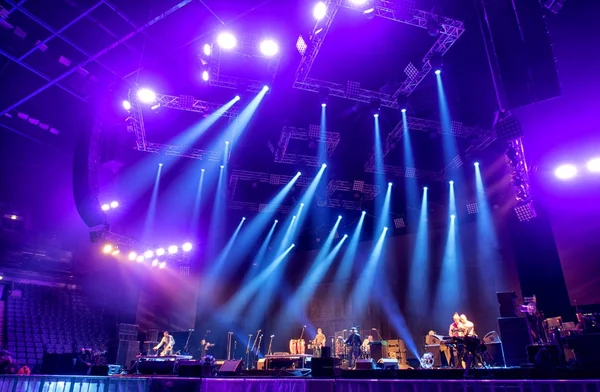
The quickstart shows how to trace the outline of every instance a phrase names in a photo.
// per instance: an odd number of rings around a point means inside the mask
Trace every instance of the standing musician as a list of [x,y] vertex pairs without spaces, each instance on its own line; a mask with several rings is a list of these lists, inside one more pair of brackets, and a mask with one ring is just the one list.
[[349,367],[354,368],[356,364],[356,360],[360,358],[360,347],[362,343],[361,337],[358,333],[358,329],[355,327],[350,328],[350,334],[345,343],[347,347],[348,346],[350,351],[349,356]]
[[326,336],[323,332],[321,328],[318,328],[314,339],[312,342],[314,348],[313,353],[315,357],[321,357],[322,349],[322,347],[326,345]]
[[158,345],[153,348],[154,350],[158,350],[162,347],[163,347],[163,351],[158,355],[163,356],[169,356],[173,355],[173,350],[175,343],[174,336],[170,335],[168,331],[164,331],[163,336],[163,337]]
[[200,358],[202,358],[207,355],[210,348],[214,346],[214,344],[207,342],[206,339],[202,339],[200,343]]
[[371,358],[370,349],[370,344],[374,339],[372,335],[370,335],[365,339],[363,341],[361,347],[361,352],[363,359],[369,359]]

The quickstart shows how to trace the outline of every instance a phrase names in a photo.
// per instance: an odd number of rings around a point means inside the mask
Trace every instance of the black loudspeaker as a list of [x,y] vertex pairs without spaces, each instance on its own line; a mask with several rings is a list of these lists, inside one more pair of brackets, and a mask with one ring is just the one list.
[[169,375],[174,374],[175,362],[173,361],[142,361],[138,362],[137,367],[137,373],[141,374],[150,375]]
[[517,296],[515,292],[511,291],[512,292],[497,292],[496,294],[499,305],[500,317],[516,317],[516,300]]
[[399,368],[399,364],[397,359],[383,358],[382,358],[377,361],[377,368],[380,368],[384,370],[398,370]]
[[90,369],[89,375],[92,376],[105,376],[109,375],[109,366],[104,365],[106,366],[92,366]]
[[341,374],[341,369],[336,365],[335,358],[328,357],[330,358],[313,358],[311,361],[311,373],[312,377],[321,378],[335,378]]
[[321,357],[324,358],[330,358],[331,356],[331,347],[329,346],[323,346],[321,349]]
[[520,366],[520,365],[528,362],[527,351],[526,347],[532,344],[529,328],[526,318],[516,317],[498,318],[500,333],[502,340],[502,344],[506,366]]
[[356,362],[355,369],[358,370],[370,370],[375,369],[375,362],[372,360],[357,360]]
[[116,364],[120,365],[128,369],[136,358],[140,351],[140,342],[136,341],[120,340],[118,344],[117,355],[116,360]]
[[242,371],[242,360],[226,360],[223,364],[219,370],[219,374],[236,374]]
[[200,361],[189,360],[191,361],[178,361],[178,375],[182,377],[210,377],[216,375],[216,370],[218,369],[215,365],[205,364]]
[[508,110],[560,96],[560,88],[557,70],[550,37],[548,31],[545,18],[545,11],[538,1],[526,0],[481,0],[480,15],[483,23],[487,20],[489,24],[489,30],[485,29],[486,40],[489,45],[492,40],[497,57],[500,76],[504,85]]
[[442,362],[441,357],[440,346],[438,345],[426,345],[425,348],[425,353],[430,353],[433,355],[434,361],[434,367],[442,367]]
[[529,362],[534,363],[536,367],[544,369],[554,369],[562,364],[562,356],[559,349],[558,345],[531,345],[527,346],[527,353]]
[[502,347],[502,343],[498,342],[494,343],[485,343],[485,345],[488,351],[492,357],[493,359],[493,366],[500,367],[504,367],[505,365],[504,355]]

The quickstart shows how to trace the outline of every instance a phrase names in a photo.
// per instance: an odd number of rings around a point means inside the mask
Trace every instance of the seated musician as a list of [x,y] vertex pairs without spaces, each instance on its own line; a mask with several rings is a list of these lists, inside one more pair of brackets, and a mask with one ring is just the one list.
[[[460,317],[456,311],[453,316],[453,321],[450,325],[448,335],[452,338],[463,338],[465,330]],[[455,350],[451,347],[445,346],[442,349],[442,345],[440,345],[440,351],[443,352],[446,358],[448,366],[453,366],[457,367],[459,362],[456,357],[459,350]]]
[[371,357],[370,352],[370,343],[374,341],[373,335],[369,335],[365,340],[364,338],[361,348],[362,355],[364,359],[368,359]]
[[460,318],[460,324],[462,325],[463,329],[464,336],[477,336],[475,332],[474,325],[474,323],[468,320],[466,315],[461,313]]
[[160,354],[160,356],[169,356],[173,355],[173,348],[175,344],[174,336],[170,335],[168,331],[163,332],[163,337],[158,345],[153,348],[155,350],[159,350],[163,346],[163,350]]
[[321,328],[318,328],[314,339],[312,343],[314,347],[313,354],[316,357],[321,357],[322,347],[326,345],[326,336],[323,332]]
[[349,348],[349,367],[354,369],[356,362],[360,356],[360,347],[362,343],[361,338],[356,327],[352,327],[350,330],[350,334],[345,343]]

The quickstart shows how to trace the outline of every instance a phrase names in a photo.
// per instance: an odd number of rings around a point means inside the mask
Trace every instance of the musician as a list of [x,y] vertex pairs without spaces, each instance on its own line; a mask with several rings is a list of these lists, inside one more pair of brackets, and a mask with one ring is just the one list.
[[163,350],[160,354],[160,356],[169,356],[173,355],[173,348],[175,344],[174,336],[170,335],[168,331],[164,331],[163,336],[163,337],[158,345],[153,348],[155,350],[159,350],[163,346]]
[[92,364],[91,352],[85,348],[81,348],[78,353],[76,358],[75,365],[76,370],[77,374],[88,374],[91,368]]
[[464,335],[464,331],[460,318],[459,314],[456,312],[453,316],[453,321],[451,324],[450,323],[448,336],[453,337],[463,337]]
[[575,329],[576,331],[581,333],[584,332],[585,328],[585,318],[583,314],[579,312],[577,312],[576,315],[577,319],[577,323]]
[[323,332],[321,328],[318,328],[314,339],[312,343],[314,347],[313,353],[315,357],[321,357],[321,355],[322,347],[326,345],[326,336]]
[[365,359],[369,359],[370,357],[370,343],[374,341],[373,335],[369,335],[365,340],[364,338],[361,348],[362,355]]
[[476,334],[474,328],[474,323],[468,320],[466,315],[461,313],[460,318],[460,322],[462,326],[463,330],[464,336],[476,336]]
[[200,357],[202,358],[207,355],[210,348],[214,346],[214,344],[207,342],[206,339],[202,339],[200,343]]
[[349,367],[354,369],[357,360],[360,356],[360,347],[362,343],[361,337],[358,333],[358,329],[355,327],[350,328],[350,334],[345,343],[349,348]]

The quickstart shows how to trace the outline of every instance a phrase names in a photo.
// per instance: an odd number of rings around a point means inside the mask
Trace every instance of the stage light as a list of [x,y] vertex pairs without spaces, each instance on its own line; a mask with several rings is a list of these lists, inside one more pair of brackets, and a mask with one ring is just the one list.
[[477,167],[479,167],[479,162],[474,162],[474,166]]
[[156,101],[156,93],[151,90],[146,88],[141,88],[143,89],[138,90],[137,95],[138,98],[141,102],[146,103],[152,103]]
[[267,92],[269,90],[269,86],[265,85],[262,90],[265,92]]
[[600,172],[600,158],[595,158],[589,161],[588,160],[587,167],[590,172],[592,172],[596,173]]
[[130,102],[126,100],[125,99],[122,103],[123,108],[126,110],[130,110],[132,106]]
[[292,249],[294,246],[295,248],[295,244],[291,244]]
[[169,254],[174,254],[178,252],[178,247],[174,245],[172,245],[168,247],[168,250],[167,248]]
[[143,255],[139,255],[136,260],[139,263],[143,263],[145,259]]
[[362,215],[365,215],[366,213],[366,211],[362,211]]
[[375,118],[378,118],[379,116],[378,112],[377,114],[376,112],[374,115]]
[[108,204],[103,204],[101,207],[101,208],[103,211],[107,211],[110,210],[110,205]]
[[242,221],[246,220],[246,217],[242,217]]
[[136,260],[138,256],[136,252],[130,252],[128,256],[128,258],[131,262],[132,261]]
[[323,19],[326,15],[327,9],[327,7],[325,3],[321,1],[316,4],[313,9],[313,15],[315,19],[319,20]]
[[205,171],[204,167],[202,170],[201,168],[201,172],[205,172]]
[[211,48],[210,44],[205,44],[203,48],[203,52],[206,56],[210,56],[211,54]]
[[368,0],[349,0],[352,4],[360,6],[364,5],[368,3]]
[[114,257],[115,256],[117,255],[120,254],[120,250],[117,249],[115,250],[111,253]]
[[274,222],[274,223],[278,223],[278,222],[277,218]]
[[388,186],[392,187],[391,186],[393,185],[392,182],[388,182]]
[[206,82],[207,81],[209,80],[209,75],[208,71],[204,70],[202,73],[202,80]]
[[241,99],[240,95],[236,95],[235,98],[236,101],[239,101]]
[[103,253],[107,254],[112,252],[114,248],[111,244],[105,244],[102,249]]
[[562,165],[557,168],[554,173],[557,178],[565,180],[570,179],[576,176],[577,172],[577,168],[575,166],[568,164],[564,165]]
[[454,181],[452,180],[450,180],[449,183],[450,185],[454,185]]
[[301,174],[301,172],[298,172],[297,175],[300,176]]
[[224,167],[224,165],[220,165],[220,169],[223,169]]
[[158,259],[154,259],[152,262],[152,267],[154,267],[158,266],[159,262]]
[[158,248],[156,251],[156,255],[159,256],[163,256],[165,253],[165,249],[163,248]]
[[161,167],[163,166],[163,163],[159,163],[158,166]]
[[229,143],[229,141],[225,141],[225,144],[228,145]]
[[346,234],[344,234],[343,238],[347,238],[349,236]]
[[146,259],[152,258],[154,255],[153,251],[149,250],[148,250],[143,253],[145,254],[143,254]]
[[424,187],[423,190],[426,191],[428,190],[428,187]]
[[451,219],[455,219],[457,217],[453,214],[449,217],[451,217]]
[[340,216],[339,214],[338,219],[341,220],[342,218],[341,214]]
[[406,109],[404,108],[402,108],[401,111],[402,113],[406,113]]
[[160,262],[159,265],[159,269],[163,269],[166,268],[166,262],[162,261],[164,262]]
[[300,207],[301,205],[303,208],[304,204],[305,203],[300,203]]
[[384,229],[382,230],[387,231],[388,229],[388,227],[384,227]]
[[112,201],[110,204],[110,208],[114,208],[113,209],[118,207],[119,205],[120,204],[116,201]]
[[233,34],[229,33],[221,33],[217,38],[217,42],[219,46],[223,49],[227,50],[231,50],[237,46],[237,40]]
[[259,47],[261,52],[264,56],[271,57],[275,56],[279,51],[279,46],[274,40],[268,39],[261,42]]
[[10,218],[12,220],[17,220],[18,216],[17,218],[17,215],[11,215]]
[[442,70],[439,69],[435,70],[435,74],[438,75],[442,74],[441,73],[441,71]]
[[[188,252],[192,250],[192,244],[188,242],[187,242],[182,245],[182,249],[184,252]],[[245,219],[244,217],[243,219]]]
[[327,166],[324,162],[322,165],[322,168],[326,168]]

